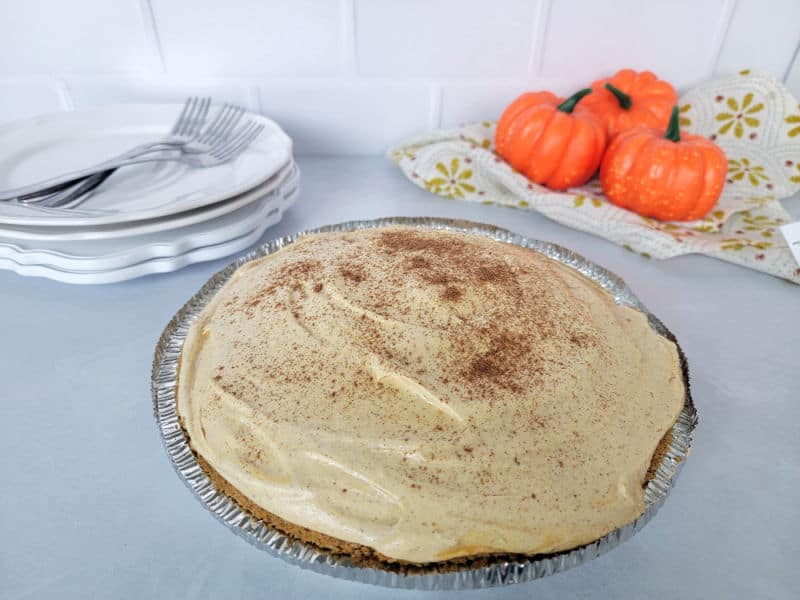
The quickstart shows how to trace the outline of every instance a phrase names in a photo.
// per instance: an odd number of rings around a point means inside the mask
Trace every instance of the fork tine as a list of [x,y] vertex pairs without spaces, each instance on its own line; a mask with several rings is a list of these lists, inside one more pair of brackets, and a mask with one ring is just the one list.
[[234,128],[236,127],[244,115],[246,111],[240,107],[236,107],[236,112],[232,117],[228,125],[227,129],[225,133],[225,138],[229,137]]
[[209,139],[209,144],[212,145],[226,138],[228,133],[231,120],[237,113],[238,109],[235,105],[229,105],[229,109],[223,121],[215,132],[213,137]]
[[253,121],[248,121],[239,129],[225,139],[219,139],[217,143],[211,148],[210,152],[213,154],[222,154],[226,153],[228,149],[239,143],[241,139],[248,135],[255,125]]
[[216,144],[218,140],[224,140],[229,136],[233,123],[238,122],[238,117],[239,113],[243,112],[242,109],[234,105],[229,104],[227,113],[219,125],[214,131],[210,132],[208,137],[205,141],[210,145]]
[[206,121],[211,101],[210,97],[206,96],[201,99],[200,106],[198,110],[198,115],[185,135],[195,138],[199,136]]
[[238,123],[245,111],[241,108],[237,106],[233,106],[228,118],[219,131],[216,132],[216,141],[225,141],[233,134],[235,125]]
[[226,119],[227,115],[231,108],[231,105],[225,103],[218,111],[213,121],[204,131],[198,140],[202,143],[208,143],[208,140],[212,138],[214,134],[219,128],[224,120]]
[[210,97],[203,97],[201,100],[195,113],[194,118],[184,133],[185,136],[196,136],[205,122],[207,108],[210,103]]
[[231,114],[223,129],[218,132],[214,145],[219,147],[223,143],[240,134],[242,130],[235,127],[238,124],[245,112],[243,109],[237,107],[235,112]]
[[179,132],[179,135],[185,136],[190,132],[195,123],[197,119],[198,112],[200,107],[200,98],[194,96],[194,101],[190,111]]
[[240,141],[238,145],[232,149],[232,152],[237,155],[240,154],[254,142],[261,134],[265,128],[265,124],[258,124],[244,139]]
[[239,144],[229,150],[229,159],[235,158],[246,150],[261,134],[265,127],[263,124],[259,124],[251,130],[247,136],[240,140]]
[[196,97],[191,97],[186,100],[184,104],[181,112],[178,118],[175,122],[172,128],[170,134],[177,135],[182,127],[187,117],[190,110],[196,101]]
[[224,105],[223,107],[219,109],[211,122],[202,132],[197,139],[198,143],[199,142],[205,143],[205,140],[208,136],[208,132],[213,130],[219,126],[220,120],[225,109]]
[[237,135],[235,139],[227,143],[225,147],[216,152],[216,158],[222,161],[228,161],[238,156],[260,135],[264,128],[264,124],[257,124],[253,122],[245,126],[243,131]]

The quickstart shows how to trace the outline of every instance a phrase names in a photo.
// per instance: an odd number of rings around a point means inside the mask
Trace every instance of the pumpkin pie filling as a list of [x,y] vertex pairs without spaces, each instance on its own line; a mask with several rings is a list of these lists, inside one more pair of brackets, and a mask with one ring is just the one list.
[[540,554],[572,548],[589,542],[635,519],[644,510],[643,485],[655,449],[682,409],[685,395],[676,345],[652,331],[643,313],[617,305],[608,293],[577,271],[532,251],[474,235],[391,227],[352,232],[308,235],[274,254],[241,266],[191,326],[182,351],[177,392],[178,410],[192,448],[208,471],[226,482],[248,504],[298,529],[371,550],[384,560],[422,564],[488,554]]

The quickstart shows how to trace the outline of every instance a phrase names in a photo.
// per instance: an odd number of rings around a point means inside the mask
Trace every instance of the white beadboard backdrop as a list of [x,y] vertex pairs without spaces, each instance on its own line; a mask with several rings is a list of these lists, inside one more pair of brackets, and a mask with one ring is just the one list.
[[0,123],[58,110],[79,110],[106,103],[180,101],[190,94],[209,94],[216,99],[236,102],[272,117],[290,133],[300,154],[377,154],[406,136],[474,120],[496,119],[504,106],[523,90],[547,88],[565,94],[625,66],[653,70],[682,90],[702,80],[748,68],[770,71],[800,97],[800,0],[24,0],[0,0]]

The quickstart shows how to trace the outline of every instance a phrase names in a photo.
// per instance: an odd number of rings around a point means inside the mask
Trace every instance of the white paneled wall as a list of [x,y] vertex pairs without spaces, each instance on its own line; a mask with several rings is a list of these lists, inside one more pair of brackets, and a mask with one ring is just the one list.
[[334,0],[150,0],[166,72],[222,76],[238,75],[255,76],[325,76],[340,72],[341,24],[339,4]]
[[504,106],[523,90],[548,88],[564,94],[625,66],[651,69],[683,90],[700,81],[746,68],[763,69],[782,79],[800,97],[800,0],[113,0],[0,0],[0,123],[51,111],[79,109],[115,102],[180,101],[189,94],[207,94],[264,112],[282,124],[295,140],[298,153],[376,154],[404,137],[442,126],[497,117]]
[[355,38],[357,73],[363,76],[466,78],[493,78],[507,76],[527,76],[536,25],[539,17],[540,0],[406,0],[355,0]]

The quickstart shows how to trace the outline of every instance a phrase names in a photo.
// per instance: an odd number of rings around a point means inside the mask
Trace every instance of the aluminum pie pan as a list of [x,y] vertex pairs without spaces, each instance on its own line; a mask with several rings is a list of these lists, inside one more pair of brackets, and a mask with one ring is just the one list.
[[[178,475],[204,507],[231,530],[258,548],[306,569],[344,579],[395,588],[435,590],[477,589],[526,582],[569,569],[602,555],[631,537],[646,525],[665,501],[689,452],[698,417],[690,392],[688,368],[685,356],[672,333],[636,297],[621,278],[572,251],[556,244],[528,238],[495,226],[462,220],[421,217],[393,217],[374,220],[345,222],[305,231],[276,239],[239,258],[217,273],[176,313],[164,330],[157,344],[153,362],[151,388],[155,416],[166,451]],[[686,395],[683,409],[671,430],[672,439],[651,480],[646,484],[644,497],[645,511],[638,519],[586,545],[566,551],[516,560],[499,560],[488,565],[438,573],[435,565],[418,573],[407,574],[354,565],[347,556],[338,555],[287,535],[249,514],[232,498],[219,490],[201,468],[178,419],[176,401],[176,389],[179,355],[192,322],[239,267],[246,263],[276,252],[306,234],[328,232],[343,232],[384,227],[393,225],[474,234],[531,249],[575,269],[598,284],[611,294],[617,304],[638,310],[646,315],[653,331],[677,344]]]

